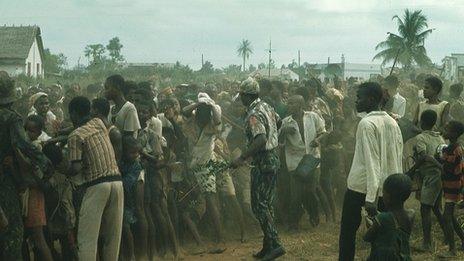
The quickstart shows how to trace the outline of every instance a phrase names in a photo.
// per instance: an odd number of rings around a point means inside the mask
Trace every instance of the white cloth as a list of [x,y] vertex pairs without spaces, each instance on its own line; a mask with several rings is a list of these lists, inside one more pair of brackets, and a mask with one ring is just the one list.
[[393,102],[392,113],[393,113],[399,116],[399,118],[400,118],[404,117],[406,108],[406,99],[398,93],[393,96]]
[[374,111],[369,113],[359,122],[356,134],[356,143],[353,161],[347,182],[348,189],[361,193],[366,194],[366,202],[375,202],[377,197],[382,195],[382,188],[384,180],[391,174],[402,173],[402,162],[403,142],[400,129],[396,121],[385,112],[381,111]]
[[303,119],[304,141],[303,139],[297,122],[291,115],[283,119],[281,130],[285,128],[290,128],[294,130],[292,134],[288,134],[285,136],[284,143],[286,162],[288,171],[294,171],[305,154],[310,154],[316,158],[320,158],[320,146],[316,147],[311,147],[310,144],[320,135],[326,132],[324,120],[316,112],[304,112]]
[[147,122],[147,126],[155,132],[159,139],[162,147],[167,147],[167,142],[165,138],[163,137],[162,132],[163,124],[161,120],[157,117],[152,116]]
[[198,95],[198,103],[202,103],[212,106],[216,105],[215,104],[214,100],[210,98],[210,96],[206,93],[200,92]]
[[114,111],[115,107],[113,106],[110,111],[109,120],[114,125],[122,132],[126,131],[127,132],[133,132],[136,134],[141,127],[138,117],[137,111],[135,105],[128,101],[121,107],[121,109],[117,112]]

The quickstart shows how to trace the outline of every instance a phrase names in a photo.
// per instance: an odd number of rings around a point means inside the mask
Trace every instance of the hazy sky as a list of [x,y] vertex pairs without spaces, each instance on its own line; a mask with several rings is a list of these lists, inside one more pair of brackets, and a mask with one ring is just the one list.
[[123,54],[129,62],[171,62],[180,61],[195,68],[201,66],[201,54],[216,67],[222,67],[228,64],[241,64],[241,58],[237,57],[236,50],[241,39],[249,39],[252,43],[254,51],[250,61],[254,64],[266,61],[268,44],[271,36],[274,50],[273,55],[277,65],[286,64],[297,58],[297,51],[301,50],[302,61],[324,63],[330,55],[331,61],[340,62],[341,53],[345,54],[347,62],[370,62],[375,53],[374,47],[379,41],[384,40],[388,31],[396,32],[396,23],[390,19],[393,15],[402,13],[405,8],[422,9],[429,19],[429,26],[436,29],[426,43],[429,55],[436,64],[447,54],[455,52],[464,52],[464,1],[456,0],[426,0],[420,1],[392,0],[251,0],[52,0],[0,0],[0,24],[36,24],[41,27],[44,46],[56,53],[61,52],[66,55],[71,66],[75,65],[81,56],[81,63],[88,63],[82,52],[87,44],[101,43],[106,44],[111,37],[118,36],[124,45]]

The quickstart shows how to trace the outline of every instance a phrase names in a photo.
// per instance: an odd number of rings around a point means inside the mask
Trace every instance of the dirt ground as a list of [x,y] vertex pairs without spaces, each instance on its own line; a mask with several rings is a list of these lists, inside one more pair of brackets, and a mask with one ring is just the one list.
[[[287,251],[286,255],[277,260],[309,260],[313,261],[324,260],[337,260],[338,254],[338,246],[339,224],[329,223],[322,222],[317,228],[312,228],[307,222],[303,222],[301,230],[296,233],[290,233],[281,226],[279,230],[282,241]],[[256,251],[260,249],[261,243],[261,238],[258,233],[253,236],[249,237],[248,242],[242,243],[237,239],[230,239],[227,243],[227,249],[224,253],[215,255],[211,254],[193,255],[186,254],[194,250],[194,246],[188,246],[184,247],[185,253],[184,260],[254,260],[251,255]],[[437,223],[433,226],[435,253],[419,253],[413,250],[413,254],[412,259],[424,261],[429,260],[439,260],[435,254],[447,249],[443,242],[443,235]],[[411,237],[411,248],[421,246],[422,235],[420,223],[419,203],[412,197],[407,203],[408,207],[416,210],[414,230]],[[370,250],[370,245],[362,241],[362,236],[365,230],[365,224],[363,223],[358,233],[357,243],[356,260],[366,260]],[[464,260],[464,253],[460,252],[457,258],[447,260]],[[456,242],[459,246],[459,240],[456,235]],[[464,210],[460,210],[461,215]]]

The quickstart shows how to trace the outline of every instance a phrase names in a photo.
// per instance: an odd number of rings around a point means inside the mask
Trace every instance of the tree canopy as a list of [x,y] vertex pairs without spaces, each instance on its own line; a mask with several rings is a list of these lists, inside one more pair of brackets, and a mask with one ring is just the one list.
[[246,69],[245,65],[247,58],[248,60],[250,56],[253,52],[253,49],[249,40],[243,39],[241,43],[239,45],[237,49],[237,52],[238,56],[242,57],[243,61],[243,71],[247,70]]
[[432,33],[433,29],[428,29],[427,17],[423,14],[421,10],[417,10],[412,12],[408,9],[406,9],[402,18],[397,15],[393,16],[392,20],[396,20],[398,27],[398,34],[388,33],[387,39],[378,44],[375,49],[381,51],[374,56],[373,60],[378,59],[383,59],[382,65],[384,65],[395,60],[405,68],[409,68],[415,64],[422,66],[430,65],[431,61],[427,54],[424,44],[427,37]]

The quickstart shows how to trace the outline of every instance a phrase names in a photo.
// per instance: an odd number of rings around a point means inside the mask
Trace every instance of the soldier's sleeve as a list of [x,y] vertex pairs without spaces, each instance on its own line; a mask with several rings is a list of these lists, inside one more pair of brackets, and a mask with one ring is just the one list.
[[261,134],[265,134],[266,136],[266,130],[265,126],[261,120],[259,119],[257,115],[251,115],[248,120],[248,124],[253,137],[254,138],[259,135]]
[[49,161],[47,157],[35,146],[31,143],[27,141],[25,131],[23,127],[23,122],[19,116],[13,116],[10,126],[11,142],[12,146],[17,149],[29,159],[30,159],[32,164],[39,167],[43,172],[47,169],[49,165]]

